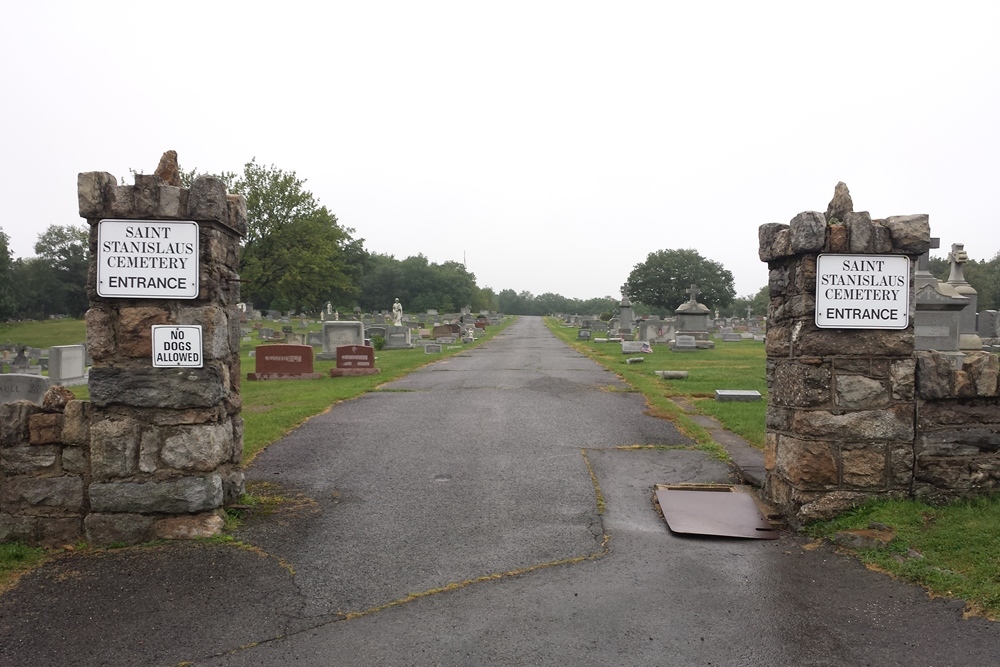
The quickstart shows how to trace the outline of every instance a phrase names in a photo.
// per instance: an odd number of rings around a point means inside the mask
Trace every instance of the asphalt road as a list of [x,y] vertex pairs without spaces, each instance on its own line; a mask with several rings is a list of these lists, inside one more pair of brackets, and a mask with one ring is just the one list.
[[247,471],[256,491],[283,498],[271,514],[250,520],[237,534],[244,546],[188,543],[65,557],[24,577],[18,586],[0,597],[0,665],[466,665],[987,665],[1000,663],[1000,625],[962,618],[962,602],[929,599],[922,590],[867,571],[853,559],[789,534],[771,542],[674,536],[652,508],[651,493],[654,483],[730,482],[731,470],[697,451],[620,449],[629,445],[689,445],[670,423],[644,415],[645,403],[614,376],[559,342],[537,318],[524,318],[484,345],[427,367],[372,394],[335,406],[267,449]]

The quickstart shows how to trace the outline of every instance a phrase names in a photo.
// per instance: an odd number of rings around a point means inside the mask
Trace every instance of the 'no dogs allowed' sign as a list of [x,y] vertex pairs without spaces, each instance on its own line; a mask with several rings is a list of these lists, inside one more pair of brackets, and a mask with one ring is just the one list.
[[153,325],[152,329],[153,367],[188,367],[203,368],[202,329],[201,325]]

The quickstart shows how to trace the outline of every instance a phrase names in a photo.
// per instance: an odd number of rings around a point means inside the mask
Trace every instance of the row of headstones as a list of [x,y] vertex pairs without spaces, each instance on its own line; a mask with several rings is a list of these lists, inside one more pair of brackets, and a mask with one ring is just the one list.
[[86,384],[87,368],[92,365],[86,345],[68,345],[66,346],[54,346],[46,350],[24,346],[19,348],[16,355],[9,349],[0,350],[0,373],[11,373],[41,376],[46,369],[50,383],[65,385]]

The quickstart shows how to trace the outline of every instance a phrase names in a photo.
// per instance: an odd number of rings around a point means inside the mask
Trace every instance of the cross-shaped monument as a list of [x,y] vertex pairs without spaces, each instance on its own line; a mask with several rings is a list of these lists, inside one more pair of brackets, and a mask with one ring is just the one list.
[[690,295],[689,302],[697,302],[697,297],[701,292],[696,284],[691,284],[688,290],[684,292]]

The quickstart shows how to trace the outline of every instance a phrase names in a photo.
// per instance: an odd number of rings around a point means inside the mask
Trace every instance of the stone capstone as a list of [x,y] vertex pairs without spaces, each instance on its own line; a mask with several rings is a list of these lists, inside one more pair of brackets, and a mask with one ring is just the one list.
[[142,513],[183,514],[212,510],[221,507],[223,499],[222,479],[218,473],[203,477],[186,477],[162,481],[103,483],[91,483],[89,490],[92,512],[119,512]]
[[848,252],[855,254],[866,254],[871,252],[872,244],[872,240],[874,233],[874,226],[868,212],[847,212],[842,220],[848,230]]
[[71,390],[61,385],[53,385],[48,388],[43,396],[42,403],[43,408],[48,412],[64,412],[66,405],[71,401],[75,400],[75,396]]
[[209,175],[203,175],[195,179],[189,190],[188,209],[188,214],[194,221],[213,221],[228,224],[227,195],[225,183],[217,177]]
[[792,255],[788,225],[779,223],[768,223],[761,225],[758,229],[759,251],[759,257],[761,261],[768,262]]
[[835,187],[834,195],[828,206],[825,216],[826,221],[833,225],[835,221],[842,223],[846,221],[847,214],[853,212],[853,202],[847,186],[844,182],[838,182]]
[[178,156],[176,151],[172,150],[167,150],[161,157],[157,167],[153,175],[162,180],[166,185],[173,186],[181,186],[182,184],[178,162]]
[[794,254],[821,252],[826,242],[826,223],[825,216],[821,213],[813,211],[807,211],[798,214],[790,221],[789,226],[791,237],[791,249]]
[[893,248],[896,252],[913,255],[921,255],[929,250],[931,244],[929,216],[925,214],[917,215],[893,216],[886,218],[882,226],[889,231]]

